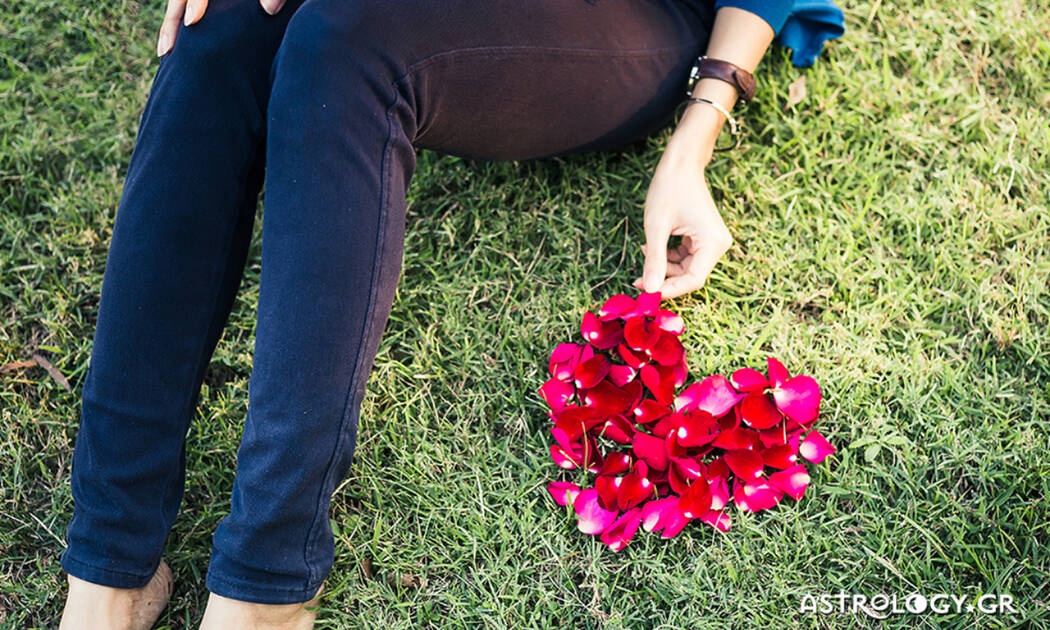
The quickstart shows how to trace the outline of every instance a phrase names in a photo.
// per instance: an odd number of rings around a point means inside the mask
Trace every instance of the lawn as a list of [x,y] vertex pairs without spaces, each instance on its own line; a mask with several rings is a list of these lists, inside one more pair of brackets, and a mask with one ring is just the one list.
[[[770,354],[821,382],[825,397],[820,427],[840,451],[817,468],[805,498],[756,515],[736,514],[728,534],[695,523],[671,542],[643,532],[620,554],[579,533],[570,515],[552,503],[543,484],[562,475],[547,456],[549,420],[538,394],[551,348],[575,337],[581,314],[628,287],[641,269],[641,204],[664,137],[614,153],[532,163],[483,164],[424,153],[412,188],[403,278],[365,401],[356,463],[333,503],[338,553],[319,628],[535,628],[596,629],[747,628],[1050,628],[1050,26],[1046,2],[880,2],[847,5],[847,32],[811,70],[793,68],[782,48],[771,51],[760,73],[759,100],[741,116],[746,127],[741,148],[717,158],[708,177],[736,243],[701,292],[668,303],[686,321],[685,343],[693,376],[764,366]],[[140,113],[156,63],[153,38],[164,3],[7,2],[0,23],[0,472],[0,628],[56,626],[66,580],[57,562],[71,510],[68,475],[108,240]],[[190,628],[201,615],[211,532],[227,510],[250,371],[259,265],[256,242],[238,301],[209,371],[189,438],[186,502],[164,554],[176,574],[176,593],[160,624]],[[908,596],[1008,594],[1016,613],[892,614],[882,623],[862,612],[806,613],[808,595]],[[808,94],[792,104],[787,86],[803,76]]]

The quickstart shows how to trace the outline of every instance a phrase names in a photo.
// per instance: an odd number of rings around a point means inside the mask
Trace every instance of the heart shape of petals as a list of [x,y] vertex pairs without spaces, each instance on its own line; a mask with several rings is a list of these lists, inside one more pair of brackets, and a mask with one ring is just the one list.
[[812,480],[804,462],[819,464],[837,450],[814,426],[819,416],[822,394],[816,379],[802,374],[793,375],[778,359],[768,357],[766,374],[746,366],[726,376],[715,374],[689,384],[685,349],[680,340],[686,324],[681,316],[661,307],[660,294],[644,293],[637,296],[613,295],[594,313],[585,313],[579,330],[583,343],[558,343],[547,362],[548,379],[538,390],[549,408],[552,421],[550,454],[557,466],[574,474],[575,481],[552,481],[545,487],[557,506],[572,506],[580,532],[597,537],[614,552],[625,548],[640,529],[672,539],[695,520],[724,533],[731,528],[730,505],[749,513],[771,509],[788,497],[800,501]]

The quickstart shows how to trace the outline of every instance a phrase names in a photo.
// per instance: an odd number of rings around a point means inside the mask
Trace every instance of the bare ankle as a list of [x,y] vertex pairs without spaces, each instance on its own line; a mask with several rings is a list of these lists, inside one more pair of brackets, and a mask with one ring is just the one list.
[[294,604],[278,605],[259,604],[226,598],[212,593],[209,598],[205,613],[200,626],[200,630],[310,630],[316,618],[316,609],[320,602],[320,589],[312,601]]
[[173,583],[171,571],[162,561],[150,582],[141,588],[121,589],[95,584],[72,576],[68,577],[69,589],[60,624],[59,630],[92,630],[96,629],[119,630],[149,630],[154,625],[170,598]]

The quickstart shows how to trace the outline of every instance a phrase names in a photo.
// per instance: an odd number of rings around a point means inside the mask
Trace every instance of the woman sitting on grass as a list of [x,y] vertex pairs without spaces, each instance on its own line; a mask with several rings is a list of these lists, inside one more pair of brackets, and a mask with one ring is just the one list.
[[[160,556],[183,495],[185,439],[206,367],[226,321],[244,268],[260,188],[265,184],[261,282],[250,398],[230,512],[215,531],[206,587],[212,592],[200,628],[307,628],[334,554],[328,514],[332,494],[351,464],[361,397],[395,292],[405,228],[405,197],[418,147],[476,158],[518,160],[614,148],[659,131],[682,101],[687,77],[700,52],[707,54],[690,100],[654,173],[645,204],[646,257],[638,287],[672,297],[698,289],[732,242],[703,177],[719,132],[737,101],[753,91],[751,74],[791,10],[792,2],[653,0],[418,1],[407,0],[170,0],[157,51],[162,56],[131,161],[108,258],[73,467],[75,509],[62,562],[70,584],[60,628],[150,628],[171,593],[171,573]],[[670,235],[681,236],[681,246],[667,250]]]

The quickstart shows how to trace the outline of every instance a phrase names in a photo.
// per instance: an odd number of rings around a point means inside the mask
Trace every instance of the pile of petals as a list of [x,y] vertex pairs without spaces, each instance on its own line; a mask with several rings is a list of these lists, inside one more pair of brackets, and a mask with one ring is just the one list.
[[586,487],[562,480],[548,483],[548,491],[560,506],[572,505],[583,533],[597,536],[615,552],[625,547],[640,527],[670,539],[696,519],[725,532],[730,528],[729,503],[753,513],[775,507],[786,495],[800,500],[811,479],[799,457],[818,464],[836,450],[813,426],[819,414],[822,393],[813,377],[792,374],[777,360],[769,357],[767,373],[745,367],[728,376],[714,375],[688,385],[685,351],[679,338],[685,326],[681,317],[660,307],[660,295],[649,293],[633,297],[616,294],[595,313],[585,313],[581,328],[584,342],[558,344],[549,360],[550,379],[539,389],[553,419],[551,457],[560,468],[593,474],[593,485]]

